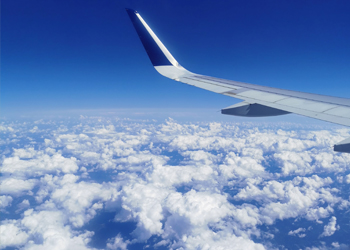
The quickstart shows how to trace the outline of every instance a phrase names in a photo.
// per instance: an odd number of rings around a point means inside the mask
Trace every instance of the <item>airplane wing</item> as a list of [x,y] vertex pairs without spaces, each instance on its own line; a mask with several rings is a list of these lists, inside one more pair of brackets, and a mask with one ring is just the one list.
[[[321,120],[346,126],[350,126],[350,99],[301,92],[263,86],[212,77],[193,73],[182,67],[175,59],[151,29],[137,11],[126,9],[129,16],[148,55],[155,69],[162,75],[168,78],[217,93],[243,100],[243,102],[230,106],[221,110],[222,114],[251,117],[273,116],[293,113]],[[350,138],[335,145],[334,150],[340,152],[346,152],[350,153]]]

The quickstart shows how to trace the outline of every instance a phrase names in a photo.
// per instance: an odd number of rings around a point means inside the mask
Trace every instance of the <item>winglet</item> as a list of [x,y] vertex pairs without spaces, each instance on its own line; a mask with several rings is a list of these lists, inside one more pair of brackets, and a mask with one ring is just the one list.
[[178,62],[175,59],[166,48],[147,24],[140,15],[137,11],[130,9],[126,9],[127,12],[132,22],[141,41],[154,67],[155,66],[179,66]]

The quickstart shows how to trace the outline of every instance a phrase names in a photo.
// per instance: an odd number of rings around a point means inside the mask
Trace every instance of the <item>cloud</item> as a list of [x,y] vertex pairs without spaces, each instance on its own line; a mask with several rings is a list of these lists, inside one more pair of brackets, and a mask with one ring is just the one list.
[[256,177],[263,177],[268,175],[265,171],[264,167],[261,164],[261,163],[258,156],[257,159],[245,156],[240,157],[242,156],[237,155],[233,152],[229,152],[226,156],[224,160],[224,164],[223,164],[219,166],[220,170],[223,175],[224,176],[228,178],[238,178],[243,179],[241,178]]
[[334,182],[328,177],[323,179],[315,175],[311,177],[296,177],[292,180],[283,182],[267,181],[262,188],[257,187],[257,184],[249,181],[247,187],[243,188],[238,194],[234,196],[234,199],[239,200],[254,200],[260,202],[261,206],[259,208],[260,221],[263,221],[268,224],[272,224],[277,219],[295,218],[301,216],[309,220],[316,220],[327,217],[334,210],[330,207],[325,208],[316,206],[319,204],[323,204],[325,201],[332,205],[341,202],[341,198],[337,197],[333,194],[337,193],[337,189],[323,188],[327,186]]
[[14,199],[10,196],[6,195],[1,195],[0,198],[0,209],[2,209],[8,206],[11,206],[11,204],[13,200]]
[[350,183],[350,175],[349,173],[346,177],[346,183]]
[[162,225],[162,221],[164,217],[163,213],[162,202],[169,194],[169,190],[165,189],[161,190],[156,186],[137,183],[123,187],[123,201],[122,205],[123,209],[131,212],[133,218],[138,221],[138,228],[135,232],[135,234],[140,240],[144,240],[149,238],[153,234],[160,234],[163,232]]
[[297,236],[301,238],[305,237],[306,235],[304,232],[307,230],[304,228],[299,228],[293,231],[289,231],[288,234],[288,235],[293,236]]
[[26,149],[14,149],[12,157],[8,157],[3,160],[2,172],[6,175],[10,174],[22,177],[28,177],[44,175],[44,174],[49,173],[61,172],[66,173],[75,173],[78,169],[76,158],[72,157],[68,158],[63,157],[60,153],[54,152],[51,150],[47,150],[45,151],[41,150],[37,151],[32,148]]
[[2,221],[2,223],[0,226],[0,239],[1,237],[0,249],[2,249],[8,247],[14,247],[22,245],[27,242],[27,240],[29,236],[27,233],[23,231],[16,225],[18,223],[14,220],[4,220],[6,221]]
[[242,249],[253,250],[262,250],[266,249],[262,244],[256,243],[249,239],[242,237],[236,236],[226,232],[220,232],[216,233],[207,229],[206,231],[198,235],[190,236],[185,239],[186,245],[186,249],[205,249],[212,250],[223,249],[221,250],[227,249],[238,250]]
[[193,165],[177,166],[159,165],[155,165],[152,173],[147,176],[147,180],[154,183],[154,184],[159,185],[166,187],[178,186],[182,184],[191,183],[193,184],[197,181],[211,181],[217,174],[210,165],[203,165],[199,164],[199,166]]
[[174,193],[168,196],[166,204],[169,211],[173,214],[175,213],[181,216],[184,216],[188,218],[193,226],[201,226],[217,222],[231,213],[230,211],[232,207],[227,201],[227,197],[223,195],[219,194],[215,194],[207,192],[197,192],[194,190],[192,190],[183,195],[180,193]]
[[[64,209],[69,215],[69,220],[74,227],[81,227],[92,218],[96,215],[97,211],[103,208],[103,201],[115,201],[118,197],[118,193],[115,189],[115,185],[111,184],[106,184],[90,183],[82,181],[75,183],[76,179],[70,175],[65,175],[58,187],[57,185],[50,197],[53,202]],[[64,180],[66,179],[71,179],[68,181]]]
[[121,237],[119,233],[116,237],[109,239],[107,245],[107,249],[116,250],[126,250],[129,243],[128,241],[125,242],[122,237]]
[[[9,213],[17,213],[17,220],[6,220],[4,224],[12,234],[1,233],[15,239],[6,241],[7,246],[28,249],[54,249],[59,245],[63,249],[92,249],[99,226],[89,227],[106,214],[113,213],[109,221],[101,221],[102,227],[109,223],[116,223],[114,229],[118,229],[120,225],[133,225],[128,234],[118,230],[112,235],[106,236],[104,249],[126,249],[134,244],[145,244],[152,248],[160,247],[180,249],[269,249],[276,247],[271,240],[283,233],[294,236],[293,240],[307,239],[305,223],[312,226],[330,218],[330,222],[325,227],[322,236],[331,239],[338,228],[348,228],[341,220],[337,222],[334,216],[335,211],[347,212],[349,202],[342,192],[349,178],[350,158],[347,154],[335,154],[329,146],[349,135],[349,130],[332,130],[328,131],[285,124],[265,125],[230,123],[180,123],[170,119],[162,123],[151,121],[137,121],[98,117],[86,117],[77,121],[43,121],[5,124],[6,136],[11,139],[2,142],[7,151],[2,154],[1,206],[8,209]],[[291,220],[295,229],[285,233],[280,227]],[[17,141],[12,141],[14,134]]]
[[16,206],[19,208],[16,210],[16,213],[18,213],[23,210],[30,207],[30,203],[29,200],[25,199],[24,200]]
[[29,191],[33,189],[37,182],[38,181],[34,179],[24,180],[13,178],[7,178],[1,181],[0,188],[2,194],[6,194],[15,195],[17,196],[22,194],[26,191]]
[[[41,179],[41,182],[46,184],[42,188],[49,186],[47,193],[50,197],[44,203],[37,207],[38,211],[34,211],[34,209],[29,209],[24,212],[24,219],[11,221],[2,228],[3,230],[12,229],[9,232],[2,231],[1,238],[13,237],[15,241],[11,241],[3,243],[4,247],[9,246],[19,246],[26,243],[28,249],[91,249],[88,245],[94,233],[87,231],[78,233],[71,228],[81,226],[95,216],[97,211],[103,208],[102,201],[112,201],[116,199],[117,193],[113,184],[107,185],[108,184],[87,183],[82,181],[77,183],[79,178],[71,174],[67,174],[61,177],[53,177],[48,175]],[[29,200],[25,200],[17,206],[20,208],[17,211],[27,208],[29,204]],[[26,240],[34,237],[34,242],[30,241],[26,242]],[[16,235],[12,237],[9,233]]]
[[329,222],[325,227],[324,225],[324,230],[322,234],[321,233],[320,237],[328,237],[334,234],[337,229],[338,231],[340,227],[336,225],[336,222],[337,220],[335,216],[332,216]]
[[67,223],[65,215],[60,211],[55,210],[49,211],[33,211],[33,209],[30,209],[24,212],[24,217],[19,223],[28,230],[28,234],[33,235],[31,236],[38,240],[29,241],[26,247],[28,249],[90,249],[87,245],[91,238],[93,234],[93,232],[86,231],[82,233],[78,234],[72,231],[70,227],[64,225]]

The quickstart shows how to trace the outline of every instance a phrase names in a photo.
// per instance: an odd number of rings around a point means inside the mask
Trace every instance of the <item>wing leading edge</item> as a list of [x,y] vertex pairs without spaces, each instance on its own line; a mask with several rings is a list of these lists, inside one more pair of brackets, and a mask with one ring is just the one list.
[[[243,102],[226,108],[222,109],[222,114],[224,114],[253,117],[266,116],[273,116],[294,113],[305,116],[342,125],[346,126],[350,126],[350,99],[313,94],[263,86],[223,79],[192,73],[181,66],[175,59],[143,19],[138,12],[130,9],[126,9],[129,16],[150,59],[155,69],[162,75],[168,78],[210,91],[243,100]],[[340,152],[346,152],[350,153],[350,138],[334,146],[334,150]]]

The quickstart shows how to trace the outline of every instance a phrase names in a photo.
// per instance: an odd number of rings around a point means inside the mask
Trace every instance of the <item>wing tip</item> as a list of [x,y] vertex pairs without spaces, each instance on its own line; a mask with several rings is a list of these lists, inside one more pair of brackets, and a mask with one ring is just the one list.
[[129,13],[129,12],[133,13],[137,13],[137,11],[133,9],[127,8],[124,9]]
[[159,66],[163,66],[174,65],[171,61],[176,62],[176,61],[154,33],[144,20],[142,18],[138,12],[132,9],[125,8],[129,16],[140,39],[152,63],[154,67]]

